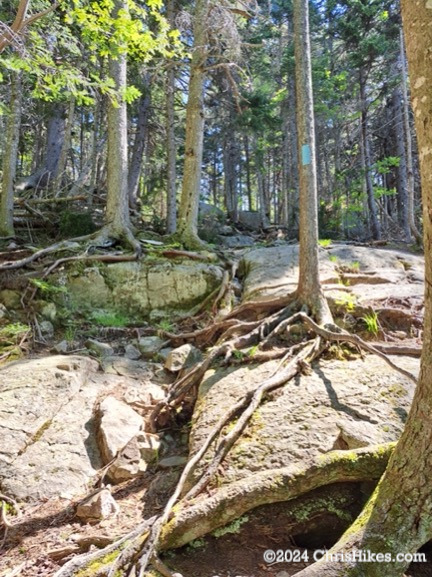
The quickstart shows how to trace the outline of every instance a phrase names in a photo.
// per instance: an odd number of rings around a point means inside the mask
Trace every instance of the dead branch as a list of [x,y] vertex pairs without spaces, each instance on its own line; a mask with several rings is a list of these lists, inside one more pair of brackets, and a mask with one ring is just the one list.
[[154,516],[142,523],[135,529],[126,535],[103,548],[97,551],[92,551],[75,557],[69,561],[59,570],[55,573],[53,577],[72,577],[78,572],[94,561],[100,560],[114,552],[120,549],[123,544],[129,541],[135,542],[138,538],[143,539],[148,535],[151,526],[155,519]]
[[166,249],[168,250],[163,250],[161,254],[167,258],[188,258],[192,260],[201,261],[212,261],[213,259],[207,255],[194,252],[187,251],[174,249]]
[[50,274],[59,266],[67,262],[82,261],[87,262],[92,261],[113,263],[116,262],[127,262],[136,261],[137,257],[134,253],[133,255],[123,254],[115,254],[95,255],[91,255],[84,254],[71,257],[67,257],[59,259],[47,268],[44,273],[42,278],[46,278]]
[[50,198],[48,199],[24,199],[18,198],[14,199],[14,203],[20,205],[27,206],[25,205],[41,204],[46,205],[50,204],[69,203],[67,202],[84,201],[88,199],[83,195],[78,195],[78,196]]

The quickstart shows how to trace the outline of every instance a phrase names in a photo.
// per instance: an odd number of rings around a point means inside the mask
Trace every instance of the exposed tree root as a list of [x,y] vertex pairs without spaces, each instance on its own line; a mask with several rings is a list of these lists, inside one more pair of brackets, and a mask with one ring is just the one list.
[[218,467],[234,444],[240,437],[246,427],[248,422],[260,404],[263,397],[269,391],[282,385],[292,378],[302,370],[304,363],[311,362],[321,353],[320,339],[318,338],[308,345],[284,368],[262,383],[254,392],[246,408],[240,416],[233,429],[218,441],[213,459],[199,480],[187,494],[184,499],[189,500],[195,497],[202,492],[217,472]]
[[[323,328],[302,312],[291,314],[292,308],[286,306],[280,310],[280,299],[267,303],[261,311],[270,309],[273,313],[263,321],[244,322],[232,318],[232,313],[222,321],[206,329],[172,337],[178,342],[192,338],[204,342],[217,340],[218,344],[211,350],[205,359],[175,383],[170,392],[167,402],[157,405],[152,417],[155,425],[161,410],[175,410],[186,397],[195,399],[197,388],[207,370],[215,360],[222,357],[226,363],[236,350],[241,350],[275,338],[288,330],[293,324],[302,324],[316,335],[314,339],[302,344],[297,343],[285,350],[285,355],[274,374],[229,409],[212,429],[198,452],[190,458],[183,471],[175,490],[161,514],[151,525],[147,522],[138,530],[100,552],[85,555],[79,566],[71,564],[69,569],[57,573],[55,577],[70,577],[89,562],[119,550],[119,555],[106,572],[107,577],[119,574],[129,575],[134,567],[136,577],[142,577],[152,558],[159,550],[180,546],[232,521],[251,509],[263,504],[293,499],[321,486],[337,482],[379,479],[384,470],[394,444],[351,451],[334,451],[316,459],[305,468],[289,467],[260,473],[218,489],[211,497],[199,497],[203,490],[214,476],[232,446],[241,435],[265,394],[269,391],[284,384],[307,367],[308,363],[318,358],[329,342],[346,342],[379,356],[393,368],[416,383],[415,376],[395,365],[387,355],[357,336],[346,332],[331,324]],[[200,475],[194,486],[193,477],[198,465],[216,439],[215,451],[210,463]],[[239,418],[233,429],[219,439],[223,428],[235,417]],[[243,314],[252,312],[243,305],[236,310]],[[283,302],[293,302],[293,295]]]
[[378,480],[384,472],[389,458],[394,448],[394,442],[350,451],[333,451],[314,459],[312,463],[304,467],[292,466],[261,472],[221,488],[212,496],[199,499],[178,510],[162,531],[160,543],[160,550],[178,547],[229,523],[254,508],[266,504],[291,500],[324,485],[340,482],[357,482],[367,480]]

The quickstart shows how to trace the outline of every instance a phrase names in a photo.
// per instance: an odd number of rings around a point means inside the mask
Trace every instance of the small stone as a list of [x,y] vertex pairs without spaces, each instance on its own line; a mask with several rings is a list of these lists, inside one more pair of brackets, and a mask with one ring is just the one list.
[[122,451],[113,464],[109,468],[107,473],[110,481],[116,484],[136,477],[141,471],[145,471],[146,465],[141,468],[141,457],[137,439],[134,437]]
[[47,337],[52,337],[54,334],[54,327],[53,325],[50,321],[46,320],[39,323],[39,326],[42,336]]
[[166,347],[161,349],[160,348],[159,354],[158,352],[160,358],[165,362],[168,356],[174,349],[171,347]]
[[150,358],[154,356],[162,348],[166,341],[163,341],[160,337],[154,336],[149,337],[142,337],[138,340],[137,347],[145,359],[146,358]]
[[77,517],[84,521],[96,521],[117,515],[119,511],[119,507],[108,489],[102,489],[102,490],[86,499],[78,505],[76,513]]
[[276,577],[290,577],[290,574],[289,573],[285,571],[281,571],[281,572],[276,573]]
[[138,360],[141,356],[141,352],[133,345],[132,344],[128,344],[125,348],[125,352],[124,356],[129,359],[132,360]]
[[88,339],[85,343],[86,348],[97,355],[97,356],[104,357],[112,356],[114,352],[113,348],[109,344],[100,342],[96,340],[92,339]]
[[158,464],[161,468],[168,468],[182,466],[186,464],[188,460],[188,458],[184,456],[171,456],[173,457],[168,457],[161,460]]
[[172,372],[177,372],[185,368],[189,368],[202,360],[202,355],[200,350],[189,344],[185,344],[171,351],[167,357],[164,366],[166,369]]
[[5,306],[1,303],[0,304],[0,319],[3,319],[7,314],[7,310]]
[[67,341],[65,340],[64,340],[54,345],[54,346],[52,350],[54,352],[61,354],[67,353],[68,351],[69,346]]

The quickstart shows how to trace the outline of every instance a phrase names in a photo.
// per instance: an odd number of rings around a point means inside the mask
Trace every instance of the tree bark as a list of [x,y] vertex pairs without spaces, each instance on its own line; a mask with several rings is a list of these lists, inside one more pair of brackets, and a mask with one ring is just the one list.
[[182,190],[177,226],[179,240],[187,248],[192,250],[203,248],[205,244],[199,239],[197,229],[201,179],[201,168],[203,152],[204,125],[205,121],[204,112],[204,94],[205,66],[208,52],[207,45],[208,41],[207,32],[209,5],[209,0],[199,0],[195,3],[194,24],[194,46],[190,69],[190,75],[186,119],[185,151]]
[[41,167],[36,170],[33,174],[20,180],[14,188],[18,191],[24,191],[28,189],[42,189],[46,188],[55,182],[58,172],[59,165],[65,138],[66,118],[66,105],[62,103],[55,103],[48,121],[45,152],[44,159]]
[[298,300],[309,308],[316,319],[319,323],[331,321],[331,314],[319,280],[317,188],[313,99],[309,27],[309,13],[308,0],[294,0],[294,13],[295,75],[297,110],[297,138],[300,199],[300,236],[299,263],[299,280],[297,292]]
[[425,324],[420,376],[409,416],[402,436],[390,460],[383,477],[361,515],[330,552],[341,554],[360,550],[388,554],[395,560],[372,563],[354,563],[321,561],[298,573],[298,577],[365,577],[401,577],[409,564],[409,560],[396,559],[397,554],[412,554],[432,538],[432,499],[430,489],[430,480],[432,473],[432,380],[430,376],[432,372],[432,132],[430,128],[432,121],[432,100],[429,93],[432,80],[432,3],[428,0],[402,0],[402,12],[411,81],[411,95],[418,141],[422,189],[425,255]]
[[18,154],[18,149],[21,119],[21,102],[22,98],[21,83],[21,72],[11,72],[11,88],[9,113],[7,122],[6,143],[3,160],[3,171],[2,186],[0,200],[0,236],[14,236],[13,216],[14,210],[14,183]]
[[360,100],[361,114],[361,134],[363,149],[363,153],[365,180],[370,222],[373,240],[381,240],[381,233],[374,194],[374,190],[371,172],[371,157],[369,133],[368,122],[368,110],[366,94],[366,82],[365,71],[361,67],[359,75]]
[[392,97],[393,118],[396,152],[399,159],[399,165],[397,173],[398,209],[400,224],[407,240],[411,242],[411,232],[409,222],[409,215],[407,167],[407,162],[402,111],[402,96],[400,87],[396,87],[393,92]]
[[[177,208],[176,200],[177,198],[177,186],[176,161],[177,151],[175,129],[175,70],[173,64],[169,63],[168,66],[166,82],[167,89],[166,96],[166,132],[167,154],[167,223],[166,228],[168,234],[173,234],[176,230]],[[172,29],[175,28],[175,0],[167,0],[167,19]]]
[[[107,113],[108,130],[107,153],[107,200],[104,233],[108,236],[120,239],[126,239],[134,246],[135,250],[139,251],[138,243],[134,243],[130,227],[128,185],[128,149],[127,126],[127,107],[124,95],[127,85],[127,53],[126,46],[119,46],[117,53],[109,58],[109,73],[114,85],[116,93],[116,101],[109,101]],[[127,0],[115,0],[113,10],[114,18],[120,11],[127,12]]]
[[138,102],[138,111],[137,124],[130,165],[128,171],[128,186],[129,206],[136,209],[139,186],[139,183],[142,171],[144,153],[146,141],[148,134],[148,129],[151,98],[149,83],[149,76],[147,73],[145,81],[144,93],[141,96]]
[[406,147],[407,186],[408,206],[408,217],[411,232],[418,244],[422,245],[423,239],[416,225],[414,211],[414,180],[413,151],[411,129],[409,117],[410,113],[407,85],[408,81],[406,65],[405,46],[403,34],[403,29],[400,32],[400,54],[402,74],[401,85],[403,100],[403,119]]

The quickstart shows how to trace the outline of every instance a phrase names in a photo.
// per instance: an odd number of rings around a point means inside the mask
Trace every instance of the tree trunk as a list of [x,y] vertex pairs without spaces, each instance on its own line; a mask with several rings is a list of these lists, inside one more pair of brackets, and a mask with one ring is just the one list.
[[207,56],[207,29],[209,5],[209,0],[199,0],[195,3],[194,26],[194,46],[190,69],[190,75],[186,119],[185,153],[182,188],[177,227],[179,239],[187,249],[200,249],[206,245],[199,239],[197,229],[201,179],[201,168],[203,153],[204,123],[204,91],[205,67]]
[[298,146],[300,202],[300,238],[299,261],[299,280],[297,294],[299,301],[307,306],[319,323],[330,321],[331,314],[322,290],[319,277],[318,242],[318,218],[315,139],[311,61],[309,30],[309,15],[308,0],[294,0],[295,75],[296,85]]
[[56,177],[53,183],[54,193],[55,197],[59,196],[65,181],[66,170],[68,157],[71,146],[72,132],[74,122],[75,108],[75,101],[73,98],[69,104],[64,137],[58,164]]
[[233,223],[238,222],[238,175],[237,170],[238,152],[233,132],[233,128],[232,125],[228,127],[228,133],[225,140],[223,152],[224,178],[225,203],[228,214]]
[[66,116],[66,106],[62,103],[57,103],[53,105],[51,117],[49,117],[47,130],[45,154],[42,166],[36,170],[33,174],[20,180],[15,187],[17,191],[24,191],[28,189],[41,189],[46,188],[51,185],[57,176],[59,164],[64,143],[65,138]]
[[411,232],[418,244],[422,245],[423,239],[415,223],[414,208],[414,178],[413,155],[411,128],[409,118],[409,105],[407,85],[408,83],[405,54],[403,31],[401,29],[400,34],[400,54],[402,74],[401,85],[403,100],[403,118],[406,148],[407,183],[408,209],[408,217]]
[[409,564],[408,560],[396,559],[396,555],[412,554],[432,538],[432,501],[430,487],[432,472],[432,380],[430,376],[432,372],[432,132],[430,128],[432,121],[432,100],[429,95],[432,80],[432,4],[428,1],[402,0],[402,12],[411,80],[413,105],[419,150],[422,189],[425,255],[425,324],[420,376],[409,416],[403,434],[375,491],[360,516],[329,553],[352,553],[360,550],[387,554],[396,560],[370,563],[331,562],[325,559],[298,573],[298,577],[365,577],[401,577]]
[[376,204],[374,196],[374,191],[371,170],[372,163],[371,158],[370,144],[368,124],[368,117],[367,112],[368,110],[366,94],[366,79],[364,70],[360,68],[360,76],[359,80],[360,94],[361,120],[361,135],[363,147],[364,171],[370,222],[372,234],[374,240],[380,240],[381,236],[380,224],[378,220]]
[[[127,55],[125,46],[119,46],[118,53],[109,59],[109,73],[114,85],[116,93],[116,101],[109,101],[107,115],[108,131],[107,154],[107,200],[104,233],[108,236],[120,239],[126,239],[139,252],[138,242],[134,242],[130,228],[128,193],[128,149],[127,126],[127,107],[124,95],[127,85]],[[127,0],[115,0],[113,9],[114,17],[118,15],[120,11],[127,12]]]
[[128,171],[128,187],[129,205],[132,209],[137,207],[137,200],[139,187],[139,183],[142,171],[144,150],[148,133],[148,128],[151,98],[149,83],[149,76],[147,73],[145,81],[144,93],[141,96],[138,102],[138,112],[137,123],[131,161]]
[[21,119],[21,101],[22,97],[21,84],[21,72],[11,72],[11,83],[10,104],[6,132],[6,143],[3,158],[3,173],[1,194],[0,201],[0,236],[14,236],[13,218],[14,208],[14,183],[18,154],[18,149]]
[[397,183],[399,215],[400,224],[407,240],[411,242],[411,234],[409,222],[408,203],[407,163],[402,111],[402,95],[399,87],[394,89],[392,96],[393,119],[396,149],[396,153],[399,158],[399,165],[397,173]]
[[248,210],[251,211],[253,210],[252,191],[251,181],[250,148],[249,143],[249,139],[247,135],[245,135],[244,138],[245,165],[246,173],[246,187],[248,203]]
[[[166,97],[166,134],[167,156],[167,222],[166,229],[168,234],[173,234],[176,230],[177,209],[176,202],[177,195],[176,180],[176,153],[177,151],[175,133],[175,70],[173,65],[169,62],[168,67],[166,83],[167,90]],[[172,29],[175,28],[175,0],[167,0],[167,19]]]

